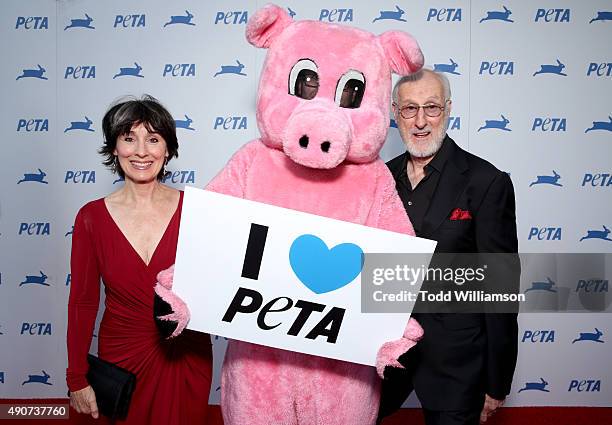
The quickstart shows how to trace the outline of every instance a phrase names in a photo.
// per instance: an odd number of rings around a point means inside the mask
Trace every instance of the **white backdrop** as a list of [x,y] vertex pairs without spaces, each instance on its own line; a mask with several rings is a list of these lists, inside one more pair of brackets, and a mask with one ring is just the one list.
[[[264,2],[255,1],[33,0],[5,0],[0,7],[1,100],[0,123],[3,156],[0,178],[0,398],[65,397],[65,330],[69,277],[70,233],[76,212],[85,203],[115,190],[121,183],[100,165],[101,119],[108,105],[121,95],[149,93],[160,99],[186,128],[179,128],[180,157],[169,165],[173,173],[167,183],[181,189],[186,183],[202,188],[242,144],[258,136],[254,108],[259,72],[265,52],[253,48],[244,39],[245,22]],[[611,236],[579,240],[589,232],[612,228],[612,137],[612,48],[612,5],[609,0],[574,2],[566,0],[528,2],[518,1],[327,1],[280,3],[295,13],[295,19],[312,19],[349,24],[378,33],[391,29],[407,30],[419,40],[429,66],[447,71],[453,88],[453,106],[449,134],[462,146],[511,174],[516,189],[519,238],[521,252],[612,252]],[[533,314],[520,317],[520,355],[508,405],[574,405],[609,406],[612,395],[610,320],[606,314]],[[402,143],[394,127],[381,154],[386,160],[402,152]],[[598,341],[573,342],[581,332],[602,331]],[[224,341],[213,338],[218,376]],[[211,401],[218,402],[218,378],[213,384]],[[597,290],[608,296],[607,282]]]

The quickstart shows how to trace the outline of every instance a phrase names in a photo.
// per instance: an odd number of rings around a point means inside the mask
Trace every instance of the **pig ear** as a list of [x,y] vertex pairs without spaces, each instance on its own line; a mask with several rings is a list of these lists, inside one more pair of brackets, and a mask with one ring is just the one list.
[[283,32],[285,28],[291,24],[292,19],[284,9],[275,5],[269,4],[255,13],[249,20],[246,27],[246,37],[249,43],[257,47],[264,48],[268,48],[275,38]]
[[396,73],[402,75],[406,75],[414,73],[421,69],[424,63],[424,58],[421,50],[416,40],[410,34],[400,31],[388,31],[378,36],[379,42],[383,48],[385,55],[392,70]]

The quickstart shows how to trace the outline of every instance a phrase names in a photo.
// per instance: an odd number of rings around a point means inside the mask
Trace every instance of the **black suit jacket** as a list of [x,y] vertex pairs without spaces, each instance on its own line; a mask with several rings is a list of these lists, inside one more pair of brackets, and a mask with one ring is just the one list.
[[[423,314],[415,313],[414,316],[424,328],[424,338],[411,350],[399,359],[406,367],[405,371],[389,374],[383,385],[383,397],[381,401],[381,414],[389,413],[400,406],[413,387],[423,407],[434,410],[458,410],[482,406],[484,392],[496,399],[503,399],[509,393],[516,362],[518,346],[518,330],[516,314],[451,314],[437,313]],[[446,136],[443,149],[449,149],[449,154],[439,177],[439,181],[424,217],[418,236],[438,241],[436,253],[516,253],[518,249],[513,185],[508,175],[484,160],[461,149],[450,137]],[[405,163],[407,152],[387,164],[397,181]],[[451,212],[457,208],[469,211],[472,218],[464,220],[450,220]]]

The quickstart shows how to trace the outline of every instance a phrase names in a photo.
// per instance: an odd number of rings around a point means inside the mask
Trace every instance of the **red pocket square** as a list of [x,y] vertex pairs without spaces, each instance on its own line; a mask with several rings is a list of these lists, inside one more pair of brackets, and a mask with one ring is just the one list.
[[461,210],[460,208],[456,208],[451,212],[450,219],[451,220],[468,220],[472,219],[471,213],[467,210]]

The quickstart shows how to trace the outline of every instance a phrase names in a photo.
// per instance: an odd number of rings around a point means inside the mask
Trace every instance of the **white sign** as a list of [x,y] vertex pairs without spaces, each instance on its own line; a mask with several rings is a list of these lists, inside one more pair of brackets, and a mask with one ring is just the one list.
[[174,290],[189,306],[191,313],[190,329],[273,347],[374,366],[377,352],[382,343],[400,338],[408,320],[409,314],[361,313],[360,277],[362,253],[433,253],[436,242],[301,212],[187,187],[184,196],[174,279]]

